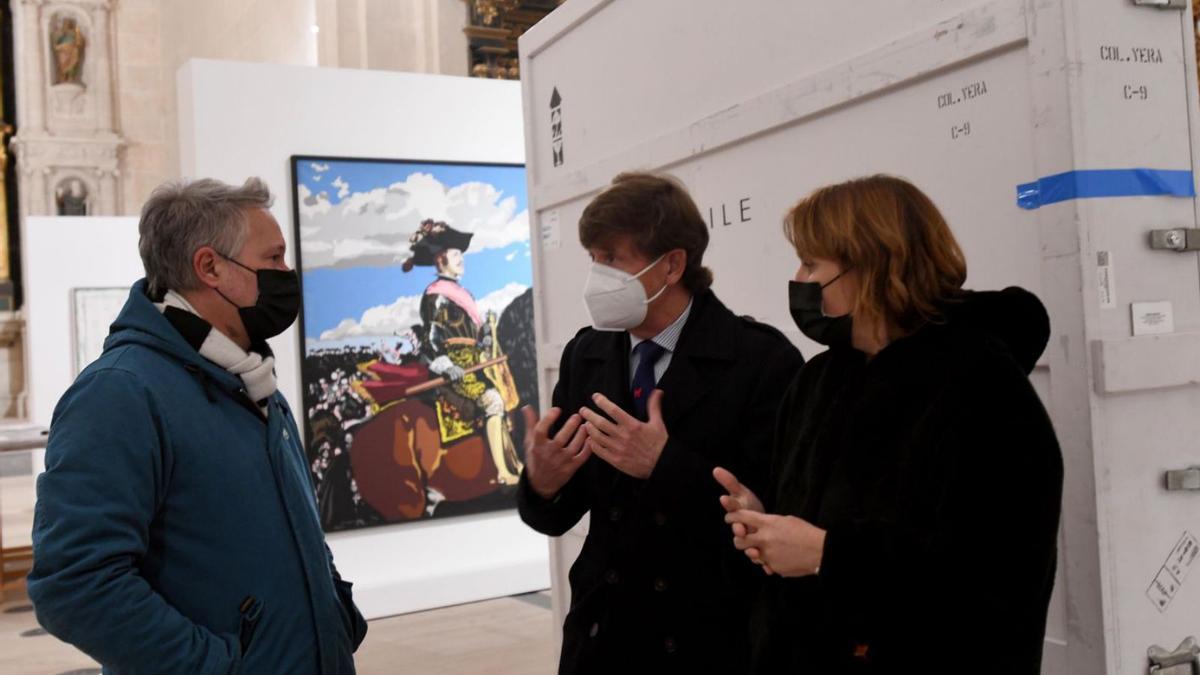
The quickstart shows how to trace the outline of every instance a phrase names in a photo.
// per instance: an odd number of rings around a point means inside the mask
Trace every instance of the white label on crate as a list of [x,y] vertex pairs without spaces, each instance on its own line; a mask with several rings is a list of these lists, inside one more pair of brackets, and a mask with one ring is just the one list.
[[1184,532],[1179,542],[1172,551],[1147,590],[1146,595],[1160,612],[1165,612],[1180,589],[1200,551],[1200,545],[1195,537],[1188,532]]
[[1174,324],[1172,304],[1168,301],[1160,302],[1132,303],[1132,313],[1133,335],[1137,336],[1173,333],[1175,329]]
[[1193,564],[1196,560],[1200,551],[1200,545],[1194,536],[1189,533],[1185,532],[1179,543],[1172,552],[1164,566],[1180,584],[1184,582]]
[[561,236],[559,220],[559,211],[555,208],[544,213],[540,219],[542,244],[542,250],[551,250],[561,248]]
[[1098,273],[1099,303],[1101,309],[1111,309],[1116,307],[1116,296],[1114,270],[1112,262],[1112,257],[1110,251],[1100,251],[1097,253]]
[[1160,569],[1159,573],[1153,581],[1147,591],[1147,596],[1160,612],[1165,612],[1173,599],[1178,589],[1178,585],[1165,569]]

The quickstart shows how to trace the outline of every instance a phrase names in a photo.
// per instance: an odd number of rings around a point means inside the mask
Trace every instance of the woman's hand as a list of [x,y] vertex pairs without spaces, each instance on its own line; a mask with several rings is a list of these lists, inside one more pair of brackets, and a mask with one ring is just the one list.
[[[766,574],[777,574],[784,577],[800,577],[816,574],[822,560],[826,531],[797,517],[765,514],[748,509],[742,509],[727,514],[725,520],[734,527],[734,546],[757,564],[762,565]],[[736,529],[740,524],[745,530],[740,537]]]
[[765,510],[762,502],[751,490],[739,482],[733,474],[724,468],[718,467],[713,470],[713,475],[717,482],[725,489],[728,494],[720,497],[720,503],[726,511],[731,513],[740,510],[745,509],[761,513]]
[[[720,497],[720,503],[727,513],[734,513],[741,510],[746,510],[758,513],[765,513],[765,508],[761,500],[749,488],[744,485],[729,471],[721,467],[716,467],[713,473],[715,479],[729,493]],[[732,523],[731,527],[735,541],[753,531],[741,523]],[[756,548],[750,558],[754,563],[763,567],[765,573],[773,575],[773,570],[756,557],[758,552]]]

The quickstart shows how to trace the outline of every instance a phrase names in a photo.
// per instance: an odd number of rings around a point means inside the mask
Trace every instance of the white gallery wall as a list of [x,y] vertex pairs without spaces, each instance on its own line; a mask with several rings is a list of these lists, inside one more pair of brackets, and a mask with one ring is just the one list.
[[138,237],[136,217],[30,217],[22,219],[21,230],[26,326],[25,355],[30,422],[42,426],[49,426],[54,408],[58,400],[75,379],[72,304],[72,289],[129,287],[144,274],[137,247]]
[[[431,75],[194,60],[180,68],[178,80],[181,175],[188,177],[210,177],[239,184],[253,174],[265,180],[277,198],[272,210],[284,231],[293,263],[295,246],[289,157],[293,155],[512,163],[525,161],[520,83]],[[369,618],[549,588],[547,539],[523,526],[513,510],[439,521],[411,523],[331,534],[328,539],[342,575],[354,582],[357,602]],[[270,343],[276,354],[281,389],[297,411],[301,408],[298,336],[294,327]]]
[[[73,289],[128,287],[144,274],[137,248],[137,219],[117,217],[28,217],[20,220],[26,326],[24,352],[29,422],[39,426],[49,427],[55,404],[75,379],[73,327]],[[44,449],[33,451],[35,474],[40,473],[44,460]]]

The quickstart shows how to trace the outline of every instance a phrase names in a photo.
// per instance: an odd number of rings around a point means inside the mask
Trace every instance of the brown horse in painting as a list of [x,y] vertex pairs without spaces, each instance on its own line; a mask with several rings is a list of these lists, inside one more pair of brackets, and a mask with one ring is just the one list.
[[430,505],[430,493],[436,491],[435,499],[455,502],[475,499],[499,490],[497,469],[491,458],[485,437],[479,432],[444,446],[441,442],[436,411],[416,397],[403,399],[386,406],[355,432],[351,459],[356,483],[362,497],[388,521],[419,519]]

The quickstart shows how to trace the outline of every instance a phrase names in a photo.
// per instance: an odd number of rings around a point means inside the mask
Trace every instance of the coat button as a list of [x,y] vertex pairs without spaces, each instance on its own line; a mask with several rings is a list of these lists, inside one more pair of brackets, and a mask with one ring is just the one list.
[[593,623],[589,631],[589,637],[595,638],[598,634],[600,626],[598,622]]
[[611,522],[617,522],[621,519],[622,512],[620,508],[615,506],[610,508],[609,513],[609,517]]
[[667,583],[663,579],[659,578],[654,581],[654,590],[660,593],[666,591],[667,587]]
[[654,518],[654,522],[659,526],[665,526],[667,519],[666,515],[660,511],[655,513]]
[[282,436],[284,440],[289,440],[290,436],[289,432],[285,430],[284,432],[283,430]]
[[674,654],[677,650],[677,644],[673,638],[668,637],[664,640],[663,644],[664,650],[669,654]]
[[610,584],[617,584],[619,580],[619,574],[614,570],[609,570],[605,575],[605,581]]

